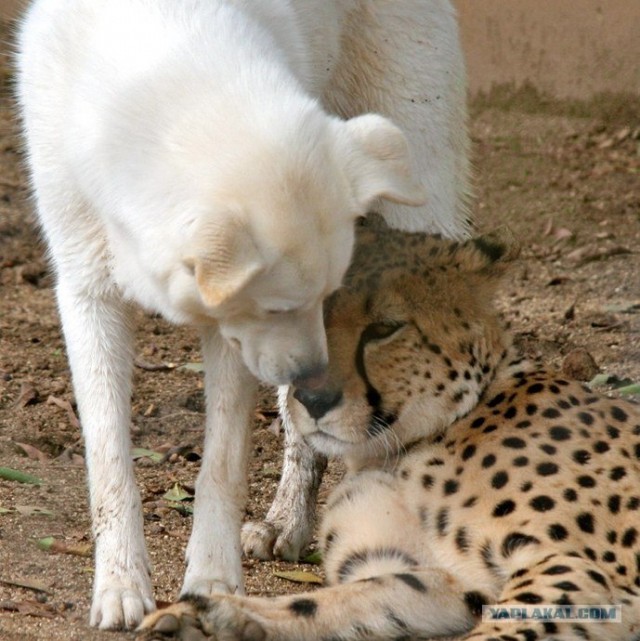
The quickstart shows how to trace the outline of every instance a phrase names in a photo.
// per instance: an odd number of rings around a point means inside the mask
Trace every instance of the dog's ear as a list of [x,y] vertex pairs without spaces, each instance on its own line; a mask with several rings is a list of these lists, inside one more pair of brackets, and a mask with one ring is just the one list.
[[384,117],[372,113],[347,120],[343,125],[346,129],[348,145],[347,156],[347,170],[358,204],[365,209],[377,198],[383,198],[398,203],[416,206],[424,204],[426,197],[424,189],[412,175],[408,145],[405,137],[401,130]]
[[250,231],[242,222],[230,218],[219,222],[209,222],[199,226],[194,241],[194,254],[182,261],[194,273],[201,298],[207,307],[216,308],[223,304],[239,292],[259,273],[264,269],[264,261],[254,241]]

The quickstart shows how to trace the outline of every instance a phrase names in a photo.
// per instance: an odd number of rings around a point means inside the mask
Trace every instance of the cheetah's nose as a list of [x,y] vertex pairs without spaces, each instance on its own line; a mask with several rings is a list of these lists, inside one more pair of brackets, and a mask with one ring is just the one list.
[[297,400],[306,408],[310,416],[316,421],[321,418],[328,412],[339,404],[343,396],[342,391],[329,388],[319,389],[305,389],[299,388],[294,391],[293,397]]

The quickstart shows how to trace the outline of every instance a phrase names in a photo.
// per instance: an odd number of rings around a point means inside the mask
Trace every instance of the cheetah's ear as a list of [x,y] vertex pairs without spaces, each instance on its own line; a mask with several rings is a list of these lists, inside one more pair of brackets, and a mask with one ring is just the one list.
[[461,262],[461,267],[469,271],[480,271],[490,274],[501,274],[511,262],[519,256],[520,250],[520,245],[511,230],[506,226],[502,226],[490,232],[472,239],[464,243],[461,248],[464,257],[459,255]]

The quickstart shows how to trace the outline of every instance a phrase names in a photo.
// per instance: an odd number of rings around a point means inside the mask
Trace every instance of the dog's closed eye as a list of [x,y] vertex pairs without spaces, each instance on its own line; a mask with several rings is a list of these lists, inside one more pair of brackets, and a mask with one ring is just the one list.
[[191,258],[187,258],[182,261],[182,264],[185,268],[191,275],[195,276],[195,259]]

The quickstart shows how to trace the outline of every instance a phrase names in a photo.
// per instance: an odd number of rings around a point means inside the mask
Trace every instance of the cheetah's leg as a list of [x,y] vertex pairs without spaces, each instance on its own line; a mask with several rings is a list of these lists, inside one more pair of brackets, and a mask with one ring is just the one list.
[[362,639],[383,641],[411,635],[425,637],[466,632],[472,627],[479,605],[487,600],[474,591],[467,592],[461,583],[426,554],[421,537],[419,520],[406,506],[391,474],[381,471],[367,471],[346,478],[330,496],[322,528],[326,571],[330,581],[337,585],[301,595],[267,598],[222,595],[209,598],[189,597],[154,617],[148,617],[143,624],[148,639],[162,638],[159,633],[165,631],[178,634],[181,639],[190,639],[195,625],[218,639],[299,640],[310,641],[333,638],[343,641]]
[[559,608],[572,605],[603,606],[622,605],[622,622],[569,622],[557,617],[546,621],[537,620],[521,621],[510,619],[483,620],[465,637],[463,641],[488,641],[492,640],[521,641],[543,640],[558,641],[627,641],[638,637],[640,619],[640,599],[615,587],[611,580],[596,563],[582,557],[560,554],[551,554],[532,566],[523,568],[514,572],[504,587],[497,604],[490,607],[499,608],[502,604],[526,609],[532,613],[536,607],[540,612],[547,608]]
[[242,530],[242,544],[245,555],[267,560],[277,557],[292,561],[297,561],[301,553],[311,541],[315,521],[317,493],[327,464],[327,458],[314,452],[294,426],[288,412],[286,401],[289,387],[281,387],[278,394],[280,413],[283,422],[284,434],[284,459],[282,473],[276,495],[264,521],[246,522]]
[[476,594],[464,593],[452,576],[440,569],[410,571],[398,560],[398,572],[326,588],[300,595],[271,598],[218,595],[211,597],[187,596],[179,603],[147,617],[143,622],[141,639],[148,641],[175,636],[184,640],[198,639],[197,631],[221,640],[266,641],[313,641],[325,639],[384,641],[413,636],[428,637],[434,635],[459,634],[469,629],[473,624],[478,602]]

